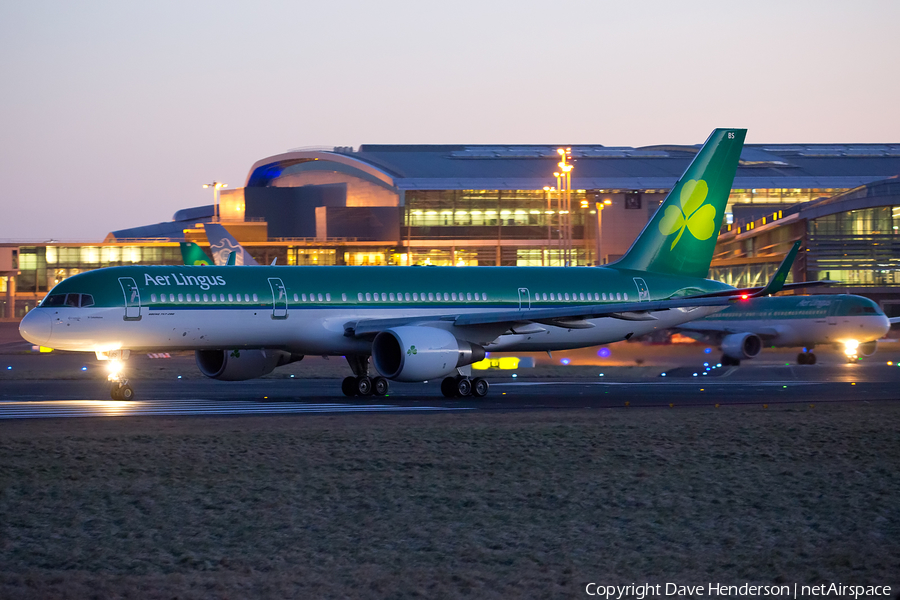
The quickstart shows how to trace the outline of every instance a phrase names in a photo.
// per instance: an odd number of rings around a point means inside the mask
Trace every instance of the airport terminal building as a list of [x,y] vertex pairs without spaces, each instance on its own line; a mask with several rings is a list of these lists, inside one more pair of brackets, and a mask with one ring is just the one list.
[[[217,214],[213,205],[182,209],[169,221],[114,231],[96,244],[70,243],[0,244],[0,315],[22,317],[59,280],[85,270],[125,264],[180,264],[180,240],[207,245],[202,224],[219,220],[261,264],[318,265],[591,265],[611,263],[624,254],[701,146],[660,145],[636,148],[592,145],[570,146],[571,176],[568,195],[559,190],[565,187],[557,145],[364,145],[358,148],[300,149],[264,158],[252,165],[242,188],[222,190]],[[857,292],[888,304],[900,291],[898,269],[900,216],[900,144],[748,144],[743,149],[711,275],[739,287],[763,282],[774,270],[793,241],[802,240],[802,253],[793,271],[794,279],[829,278],[841,282],[840,291]]]

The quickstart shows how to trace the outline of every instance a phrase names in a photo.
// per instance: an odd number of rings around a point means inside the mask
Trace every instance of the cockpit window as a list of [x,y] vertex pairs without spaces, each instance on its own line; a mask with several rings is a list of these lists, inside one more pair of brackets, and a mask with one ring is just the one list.
[[52,294],[44,299],[41,304],[42,307],[88,307],[94,305],[93,295],[87,294],[69,293],[71,294]]
[[57,307],[65,305],[66,298],[66,294],[54,294],[45,298],[41,304],[42,307]]

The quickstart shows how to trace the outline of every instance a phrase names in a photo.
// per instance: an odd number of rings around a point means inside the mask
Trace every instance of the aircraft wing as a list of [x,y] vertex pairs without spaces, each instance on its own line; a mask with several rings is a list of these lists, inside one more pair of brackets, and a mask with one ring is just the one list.
[[669,328],[671,331],[700,333],[709,334],[720,334],[724,335],[744,333],[752,333],[761,338],[774,338],[780,335],[779,331],[772,327],[762,327],[749,329],[745,327],[738,328],[732,327],[722,323],[711,323],[699,321],[693,321]]
[[892,317],[888,319],[892,325],[895,324],[900,323],[900,317]]
[[347,337],[373,335],[386,329],[399,326],[433,322],[448,322],[461,327],[505,324],[511,328],[522,327],[528,324],[538,324],[573,329],[591,328],[595,326],[588,320],[605,317],[631,321],[657,320],[650,312],[655,311],[706,306],[726,306],[734,301],[734,298],[722,297],[679,298],[655,301],[643,301],[533,309],[464,313],[450,313],[443,315],[428,315],[381,319],[364,319],[346,323],[344,329]]

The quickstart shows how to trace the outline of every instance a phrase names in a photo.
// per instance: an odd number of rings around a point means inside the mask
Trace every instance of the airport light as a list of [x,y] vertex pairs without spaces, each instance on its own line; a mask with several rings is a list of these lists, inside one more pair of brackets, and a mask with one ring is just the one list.
[[597,235],[596,239],[597,253],[597,264],[602,266],[603,262],[602,247],[602,213],[603,209],[612,204],[611,200],[606,199],[601,202],[596,202],[595,206],[597,217]]
[[223,188],[227,187],[227,184],[216,181],[214,181],[208,184],[203,184],[204,189],[212,188],[214,191],[214,222],[219,222],[219,190]]

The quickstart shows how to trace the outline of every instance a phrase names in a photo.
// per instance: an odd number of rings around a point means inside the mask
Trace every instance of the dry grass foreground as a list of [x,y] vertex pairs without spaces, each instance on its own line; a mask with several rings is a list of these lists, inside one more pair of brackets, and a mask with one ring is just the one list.
[[539,413],[151,419],[122,418],[0,422],[0,598],[344,598],[583,598],[586,582],[771,583],[897,584],[900,571],[900,402],[825,406],[563,411]]

